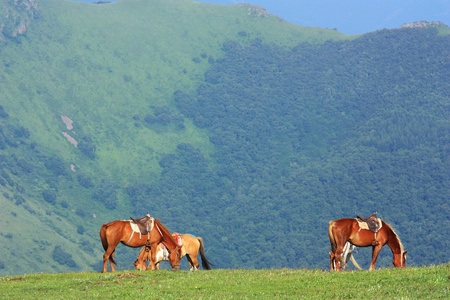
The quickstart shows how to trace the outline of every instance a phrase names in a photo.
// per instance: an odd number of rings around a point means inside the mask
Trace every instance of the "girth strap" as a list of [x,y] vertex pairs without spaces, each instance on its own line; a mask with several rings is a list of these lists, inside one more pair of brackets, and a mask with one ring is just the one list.
[[150,232],[148,232],[147,237],[147,241],[145,246],[149,247],[150,245],[151,247],[150,240]]
[[128,245],[132,238],[133,236],[134,232],[133,229],[130,237],[126,244]]
[[362,228],[360,226],[357,232],[353,237],[348,240],[348,242],[352,243],[352,242],[356,237],[358,235]]

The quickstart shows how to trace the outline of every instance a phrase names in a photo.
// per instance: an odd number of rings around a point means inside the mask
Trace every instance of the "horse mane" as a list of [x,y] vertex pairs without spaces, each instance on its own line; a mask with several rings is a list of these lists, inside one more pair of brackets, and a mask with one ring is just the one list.
[[163,225],[159,219],[155,219],[155,225],[157,224],[160,229],[163,233],[163,240],[166,240],[168,235],[171,242],[176,246],[178,245],[178,244],[173,237],[169,230]]
[[383,225],[387,227],[392,233],[396,239],[398,243],[400,248],[401,254],[403,254],[404,250],[403,244],[402,243],[399,237],[396,233],[395,231],[390,224],[389,224],[384,221],[381,222],[385,223]]

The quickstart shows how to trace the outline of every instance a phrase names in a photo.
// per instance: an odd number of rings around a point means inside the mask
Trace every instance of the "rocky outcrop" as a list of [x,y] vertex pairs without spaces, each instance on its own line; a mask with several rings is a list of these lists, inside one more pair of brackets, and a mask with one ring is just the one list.
[[420,28],[433,27],[437,27],[446,26],[443,22],[435,21],[431,22],[425,21],[417,21],[410,23],[404,24],[399,28]]
[[280,21],[284,21],[282,19],[277,16],[270,14],[266,9],[261,6],[257,5],[253,5],[248,3],[239,3],[241,4],[237,4],[237,6],[242,7],[246,7],[248,12],[248,15],[255,17],[266,17],[273,16],[277,17]]
[[15,38],[19,35],[24,34],[28,28],[32,20],[36,17],[37,13],[37,0],[0,0],[0,43],[6,42],[7,38]]

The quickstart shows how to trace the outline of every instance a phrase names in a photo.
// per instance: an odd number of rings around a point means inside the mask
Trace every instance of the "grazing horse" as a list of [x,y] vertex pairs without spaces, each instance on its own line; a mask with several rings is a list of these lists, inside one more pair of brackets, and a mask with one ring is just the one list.
[[[145,246],[141,248],[141,249],[135,262],[131,263],[134,265],[137,270],[143,271],[147,270],[146,262],[151,260],[151,249],[147,246]],[[162,244],[158,244],[156,250],[156,258],[155,269],[159,270],[160,269],[159,264],[160,261],[167,260],[166,255],[167,254],[165,254],[167,250],[163,249]]]
[[[156,248],[158,244],[163,243],[167,248],[170,254],[168,258],[173,270],[178,270],[180,265],[181,253],[181,248],[172,236],[168,229],[158,220],[154,220],[154,226],[148,235],[142,235],[139,233],[134,232],[129,221],[116,220],[107,224],[103,224],[100,230],[100,235],[103,247],[105,251],[103,258],[103,272],[107,273],[107,261],[110,260],[111,269],[114,273],[116,263],[114,260],[115,249],[119,243],[135,248],[150,244],[153,254],[156,254]],[[151,255],[150,260],[150,267],[153,271],[155,269],[156,257],[155,255]]]
[[[356,261],[353,256],[353,252],[356,247],[349,242],[347,242],[344,247],[341,256],[341,260],[340,260],[343,265],[342,267],[344,270],[346,266],[347,267],[349,259],[350,260],[351,260],[353,264],[357,269],[362,270],[362,269]],[[332,265],[332,269],[335,268],[335,264],[334,255],[331,254],[331,251],[330,254],[330,262]]]
[[[190,270],[195,270],[199,269],[200,265],[197,259],[197,255],[200,254],[203,269],[211,270],[210,263],[206,257],[204,247],[204,243],[202,237],[196,237],[192,235],[188,234],[180,234],[182,244],[181,251],[181,258],[186,256],[190,266]],[[133,264],[137,270],[146,270],[147,268],[145,264],[149,260],[150,252],[148,247],[143,247],[140,252],[137,259]],[[159,261],[168,260],[164,258],[164,249],[162,249],[161,245],[158,245],[156,255],[156,268],[160,269],[159,268]]]
[[[372,231],[360,228],[356,219],[344,218],[334,221],[330,221],[328,231],[331,246],[330,261],[331,270],[340,271],[341,265],[345,266],[345,261],[342,259],[343,249],[347,242],[354,246],[363,247],[372,246],[372,261],[369,270],[374,270],[377,257],[380,251],[385,244],[389,246],[393,254],[393,263],[395,267],[405,267],[406,263],[406,255],[407,251],[404,251],[402,243],[397,235],[390,225],[381,220],[382,226],[378,231],[376,235]],[[373,244],[375,237],[377,243]]]

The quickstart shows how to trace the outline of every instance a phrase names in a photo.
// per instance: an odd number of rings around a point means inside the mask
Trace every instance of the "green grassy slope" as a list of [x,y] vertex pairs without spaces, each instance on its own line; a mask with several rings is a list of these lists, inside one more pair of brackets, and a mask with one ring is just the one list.
[[242,270],[219,270],[190,272],[186,271],[143,271],[121,272],[104,274],[94,273],[40,274],[0,278],[0,289],[4,297],[10,299],[49,299],[110,298],[133,299],[137,297],[197,299],[271,299],[275,298],[290,299],[342,299],[353,298],[358,299],[370,297],[372,299],[446,299],[449,295],[449,264],[422,268],[388,269],[376,271],[333,273],[318,270],[288,269]]
[[[259,17],[249,13],[249,7],[214,5],[185,0],[122,1],[101,5],[55,0],[39,0],[38,9],[24,34],[7,40],[1,47],[0,84],[1,105],[8,117],[0,120],[5,136],[15,136],[14,132],[28,132],[17,144],[0,149],[3,182],[0,195],[1,211],[0,243],[8,247],[0,247],[0,274],[62,271],[72,268],[82,270],[97,267],[102,256],[97,232],[103,222],[129,217],[130,207],[120,189],[135,181],[151,181],[158,178],[161,168],[158,163],[162,155],[173,152],[179,143],[184,142],[194,145],[207,157],[212,150],[207,132],[192,125],[189,120],[185,120],[182,127],[166,127],[162,128],[145,126],[144,118],[162,106],[173,109],[172,96],[176,89],[193,91],[202,80],[210,58],[216,59],[222,56],[222,44],[229,39],[245,43],[258,39],[266,43],[275,43],[289,48],[301,42],[319,43],[331,39],[345,39],[349,37],[332,30],[302,27],[284,22],[273,16]],[[109,211],[102,203],[109,196],[116,200],[117,210]],[[73,121],[73,128],[66,126],[61,117],[66,116]],[[111,186],[120,188],[118,194],[105,195]],[[79,143],[77,149],[62,133],[69,135]],[[83,178],[87,180],[83,187],[79,184]],[[50,194],[50,198],[44,199],[43,192]]]
[[[73,135],[90,134],[97,148],[98,168],[119,180],[114,174],[126,172],[133,178],[151,176],[159,171],[156,161],[156,153],[172,151],[180,141],[192,142],[190,136],[195,136],[194,143],[207,151],[208,143],[205,134],[188,125],[186,131],[182,131],[160,134],[148,129],[138,130],[131,120],[133,116],[152,112],[150,106],[170,105],[172,94],[176,89],[191,90],[201,80],[208,64],[204,56],[216,58],[220,56],[223,42],[229,39],[249,40],[259,38],[265,41],[292,46],[304,40],[322,41],[332,38],[343,38],[341,34],[330,30],[305,28],[279,21],[276,17],[258,18],[248,15],[246,7],[211,5],[183,0],[179,1],[122,1],[110,4],[100,5],[63,1],[43,1],[39,3],[40,15],[20,44],[10,45],[2,50],[11,71],[2,84],[8,92],[2,104],[12,117],[20,116],[20,122],[44,143],[49,144],[65,157],[79,164],[74,155],[74,151],[61,134],[64,128],[59,116],[66,115],[74,121]],[[141,164],[138,157],[147,156],[146,161],[147,170],[136,170]],[[238,36],[241,31],[248,33],[245,37]],[[153,149],[152,155],[148,155],[148,149]]]

